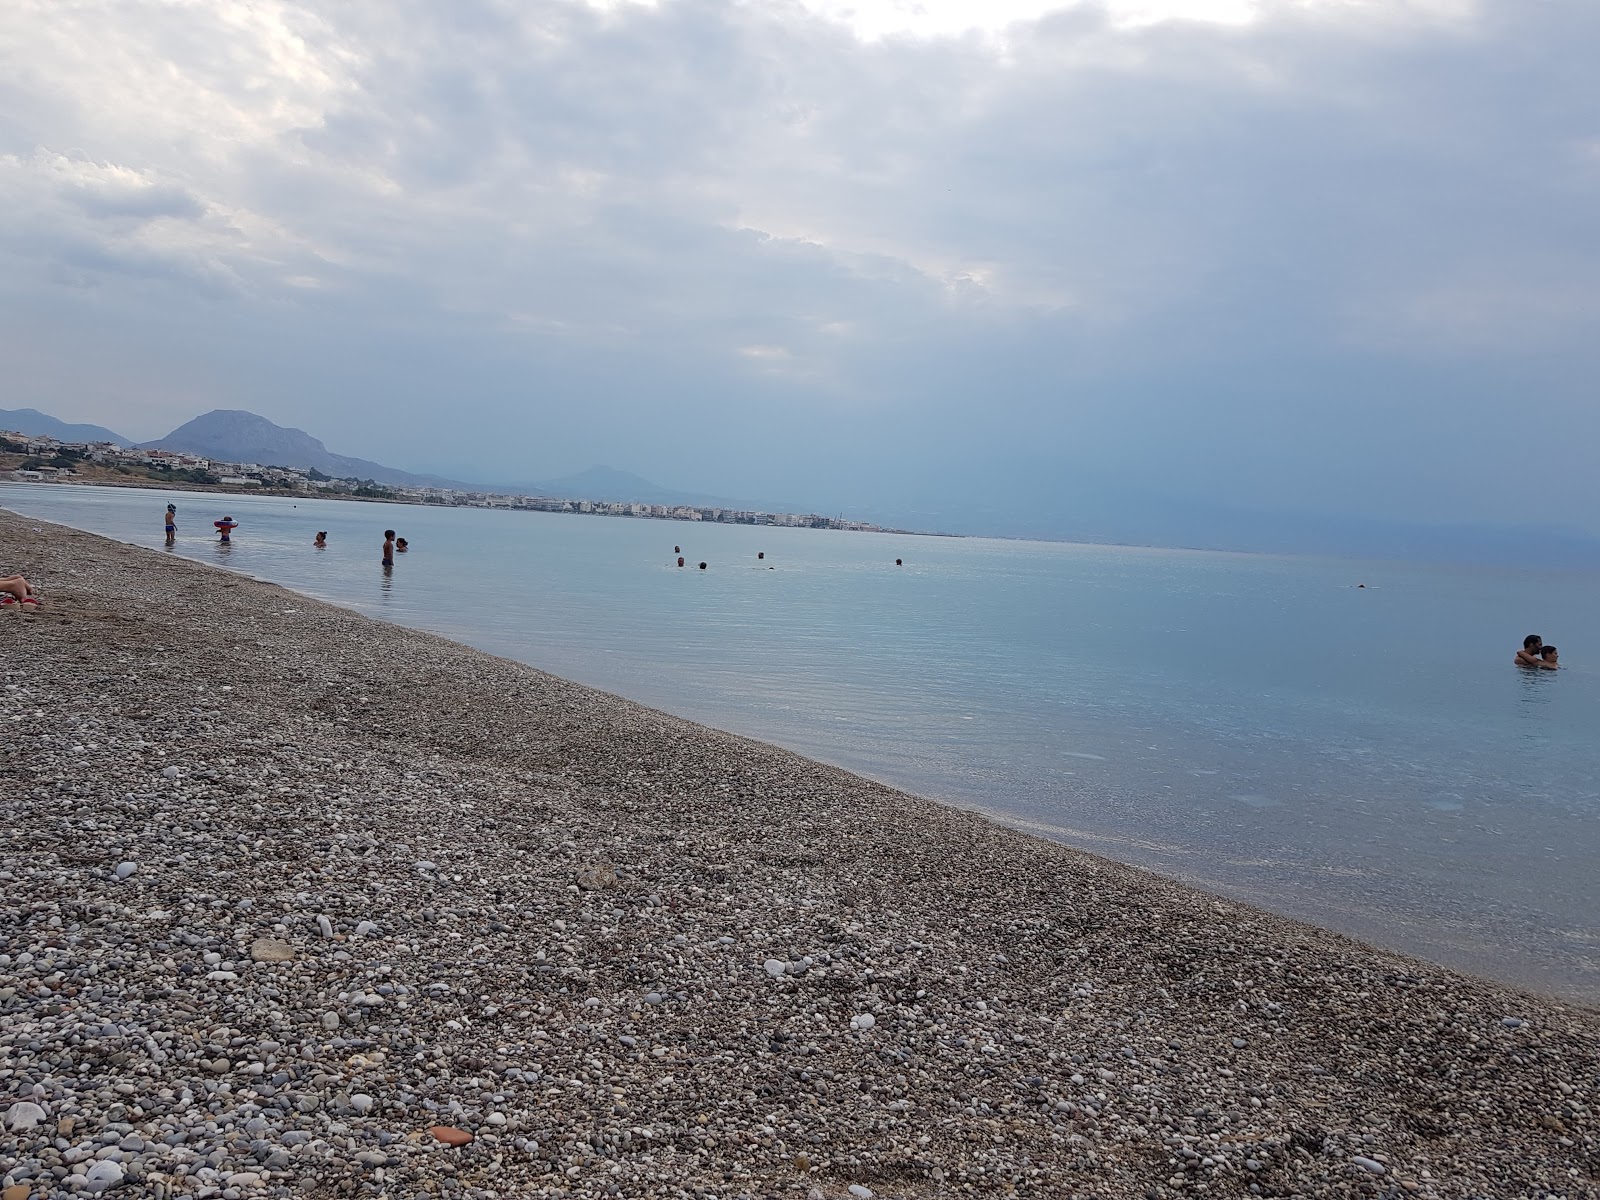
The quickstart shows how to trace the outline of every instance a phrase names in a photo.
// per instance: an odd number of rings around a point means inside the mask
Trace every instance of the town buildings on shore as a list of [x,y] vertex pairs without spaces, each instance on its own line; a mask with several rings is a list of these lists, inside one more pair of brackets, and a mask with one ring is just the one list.
[[433,505],[590,514],[707,522],[903,533],[866,522],[814,514],[776,513],[709,506],[671,505],[473,491],[439,487],[406,487],[346,478],[332,478],[316,470],[223,461],[165,450],[126,448],[109,442],[76,443],[0,430],[0,453],[25,456],[25,465],[8,472],[12,479],[30,482],[103,483],[108,479],[85,475],[85,463],[124,474],[139,482],[200,488],[262,489]]

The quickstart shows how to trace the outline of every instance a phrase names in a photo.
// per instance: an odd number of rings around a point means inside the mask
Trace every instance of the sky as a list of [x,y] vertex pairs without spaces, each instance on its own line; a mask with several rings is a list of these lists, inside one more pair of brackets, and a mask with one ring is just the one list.
[[973,531],[1182,540],[1283,524],[1537,526],[1600,536],[1600,71],[1600,7],[1591,0],[984,0],[605,0],[250,0],[6,0],[0,17],[0,402],[151,439],[210,407],[245,408],[320,436],[333,451],[458,478],[539,481],[602,463],[687,491]]

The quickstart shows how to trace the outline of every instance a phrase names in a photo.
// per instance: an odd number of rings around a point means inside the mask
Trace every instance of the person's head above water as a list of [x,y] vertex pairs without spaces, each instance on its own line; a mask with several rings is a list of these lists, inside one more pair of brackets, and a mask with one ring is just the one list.
[[1541,658],[1545,661],[1553,662],[1557,660],[1558,656],[1557,648],[1553,645],[1542,645],[1539,652]]
[[173,503],[167,503],[166,508],[167,512],[171,513],[176,511],[176,505]]
[[396,535],[392,529],[386,529],[383,536],[387,539],[394,539]]
[[1530,634],[1523,639],[1523,646],[1525,650],[1537,650],[1542,644],[1542,639],[1540,635]]

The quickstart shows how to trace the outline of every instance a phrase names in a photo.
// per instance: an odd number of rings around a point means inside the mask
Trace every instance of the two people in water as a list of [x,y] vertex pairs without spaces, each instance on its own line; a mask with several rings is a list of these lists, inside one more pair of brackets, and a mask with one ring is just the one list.
[[382,554],[382,564],[385,568],[394,566],[394,557],[396,553],[405,553],[408,549],[408,543],[406,538],[397,538],[395,531],[387,528],[384,532],[384,539]]
[[1552,670],[1559,669],[1558,652],[1556,646],[1544,644],[1540,635],[1531,634],[1524,638],[1523,647],[1517,651],[1514,661],[1516,665],[1533,669],[1543,669]]

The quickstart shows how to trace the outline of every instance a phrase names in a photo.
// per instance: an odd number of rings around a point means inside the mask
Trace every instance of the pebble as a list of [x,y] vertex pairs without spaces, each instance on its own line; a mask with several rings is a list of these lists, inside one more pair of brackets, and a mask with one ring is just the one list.
[[93,1163],[85,1173],[89,1190],[98,1193],[118,1187],[124,1182],[125,1172],[120,1163],[110,1159],[103,1159]]
[[252,941],[249,953],[253,961],[260,963],[284,963],[293,961],[295,957],[294,948],[288,943],[275,938],[261,937]]
[[170,779],[178,779],[181,773],[179,767],[170,765],[163,768],[160,773],[163,778]]
[[1387,1173],[1387,1168],[1381,1163],[1369,1158],[1361,1156],[1352,1156],[1350,1161],[1359,1168],[1373,1175],[1383,1175]]
[[866,1186],[858,1184],[850,1184],[847,1189],[848,1194],[858,1200],[873,1200],[874,1192]]
[[33,1101],[19,1101],[12,1104],[5,1114],[5,1127],[15,1132],[22,1132],[34,1129],[47,1118],[47,1112],[43,1107]]
[[[306,622],[280,616],[281,591],[79,535],[31,535],[0,510],[0,543],[53,583],[67,622],[0,622],[1,753],[27,765],[0,786],[0,904],[0,1184],[49,1200],[106,1194],[146,1200],[699,1196],[895,1196],[1127,1197],[1264,1193],[1328,1197],[1407,1186],[1394,1163],[1427,1163],[1423,1196],[1522,1196],[1532,1179],[1576,1197],[1592,1157],[1600,1025],[1592,1013],[1395,956],[943,807],[436,639],[305,600]],[[1448,1115],[1347,1060],[1402,1063],[1450,1106]],[[215,739],[214,692],[229,684],[229,740]],[[122,859],[144,867],[118,884]]]
[[131,861],[124,861],[119,864],[115,870],[116,877],[120,880],[124,880],[130,877],[139,870],[139,864]]

